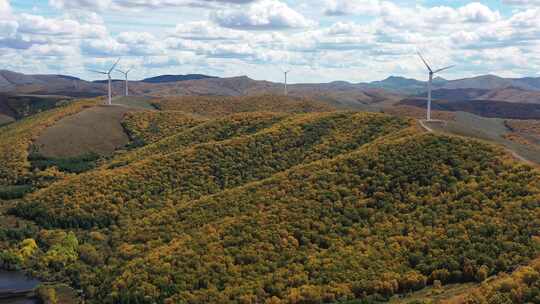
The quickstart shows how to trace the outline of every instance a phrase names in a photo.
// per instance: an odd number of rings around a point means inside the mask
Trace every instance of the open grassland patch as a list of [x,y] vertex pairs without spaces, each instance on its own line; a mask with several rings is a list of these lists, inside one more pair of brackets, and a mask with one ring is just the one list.
[[516,154],[518,157],[535,164],[540,164],[540,148],[536,145],[526,144],[517,141],[513,141],[508,137],[512,134],[510,129],[507,127],[504,119],[496,118],[487,118],[464,112],[456,112],[454,121],[430,123],[429,127],[436,131],[479,139],[496,143],[505,147],[510,151]]
[[33,146],[33,150],[40,155],[51,158],[63,158],[76,157],[91,153],[102,155],[110,155],[116,150],[128,144],[129,139],[123,128],[121,123],[125,114],[134,109],[122,106],[95,106],[84,110],[80,112],[62,119],[42,132],[35,141]]
[[122,105],[127,106],[133,108],[137,108],[149,110],[153,110],[156,109],[152,104],[152,98],[150,97],[138,96],[122,96],[113,98],[112,103],[116,105]]

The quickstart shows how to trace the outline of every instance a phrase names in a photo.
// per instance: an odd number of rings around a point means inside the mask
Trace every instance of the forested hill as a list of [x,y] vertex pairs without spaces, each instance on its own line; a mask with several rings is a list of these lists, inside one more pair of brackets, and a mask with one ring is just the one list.
[[[465,138],[425,133],[411,120],[381,114],[333,111],[308,101],[273,103],[255,98],[212,103],[212,98],[159,101],[159,111],[138,111],[126,114],[121,122],[132,142],[114,155],[100,158],[95,166],[75,175],[50,167],[41,172],[22,156],[0,175],[8,182],[32,182],[33,188],[22,199],[2,202],[0,233],[0,264],[9,268],[23,267],[48,281],[62,281],[82,290],[87,303],[376,303],[433,285],[484,281],[487,277],[509,271],[538,257],[540,248],[540,171],[514,161],[499,147]],[[35,134],[68,113],[80,111],[78,102],[61,109],[11,124],[4,138],[28,148]],[[10,159],[12,149],[2,149],[0,157]],[[539,277],[533,277],[530,284],[537,284]]]

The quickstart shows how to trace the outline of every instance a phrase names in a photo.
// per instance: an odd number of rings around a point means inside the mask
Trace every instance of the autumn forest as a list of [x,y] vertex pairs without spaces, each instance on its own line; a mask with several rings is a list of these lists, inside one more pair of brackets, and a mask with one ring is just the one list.
[[129,142],[107,155],[93,151],[77,157],[54,157],[43,155],[33,143],[49,127],[74,114],[99,106],[100,98],[73,102],[30,116],[0,128],[0,267],[24,271],[44,281],[63,283],[78,291],[85,303],[306,303],[379,303],[403,298],[405,303],[436,303],[428,298],[408,302],[406,297],[419,291],[471,283],[472,288],[444,303],[540,303],[540,171],[514,159],[503,149],[490,143],[442,133],[428,133],[413,119],[376,113],[339,111],[309,100],[270,96],[248,97],[161,98],[153,101],[154,110],[138,109],[125,113],[119,122]]

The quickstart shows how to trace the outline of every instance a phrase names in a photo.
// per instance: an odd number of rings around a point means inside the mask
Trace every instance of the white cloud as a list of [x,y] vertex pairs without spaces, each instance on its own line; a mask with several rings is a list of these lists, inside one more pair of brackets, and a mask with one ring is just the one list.
[[172,33],[173,36],[176,37],[191,40],[238,40],[247,37],[245,33],[240,31],[219,27],[212,23],[207,21],[196,21],[182,24],[178,24]]
[[466,5],[458,9],[458,11],[462,19],[467,22],[494,22],[500,19],[500,14],[491,10],[486,6],[478,2],[474,2]]
[[369,0],[326,0],[324,12],[327,15],[377,15],[386,18],[394,24],[417,23],[446,23],[469,22],[493,22],[500,19],[500,14],[496,11],[492,11],[489,7],[477,2],[473,2],[456,9],[446,6],[437,6],[429,8],[420,7],[412,8],[408,6],[401,7],[389,1]]
[[74,34],[78,30],[79,26],[78,22],[71,20],[51,19],[36,15],[22,14],[19,19],[19,32],[23,33],[32,34],[59,35]]
[[[16,33],[18,27],[18,23],[14,19],[12,15],[11,10],[10,4],[8,0],[0,0],[0,39],[2,40],[10,38]],[[3,45],[0,41],[0,47]],[[5,40],[4,43],[5,45]]]
[[502,0],[503,3],[508,5],[519,6],[540,6],[540,0]]
[[112,4],[112,0],[49,0],[49,4],[54,7],[58,9],[88,9],[103,10],[107,8]]
[[288,6],[288,5],[278,0],[261,0],[254,3],[247,8],[240,8],[226,9],[218,11],[213,14],[213,19],[220,25],[224,27],[245,30],[276,30],[294,28],[304,28],[314,25],[314,22],[308,19]]
[[120,56],[125,54],[129,49],[127,45],[119,43],[114,39],[110,37],[106,39],[98,39],[86,40],[82,41],[81,46],[81,50],[84,54],[92,56]]
[[244,4],[253,2],[257,0],[49,0],[49,5],[57,9],[80,10],[89,10],[102,11],[106,9],[135,9],[150,8],[155,9],[175,7],[212,7],[212,4]]
[[524,29],[528,28],[533,29],[540,30],[540,9],[526,9],[528,10],[517,13],[510,18],[510,22],[513,27]]
[[0,17],[3,17],[11,15],[11,9],[10,4],[8,0],[0,0]]
[[380,6],[380,2],[377,0],[327,0],[325,4],[324,14],[330,16],[341,16],[353,14],[360,15],[373,15],[379,13]]
[[245,43],[243,44],[235,44],[217,45],[213,47],[205,49],[203,54],[213,58],[246,58],[256,55],[255,51],[249,44]]
[[36,56],[40,57],[44,56],[49,57],[64,57],[77,54],[78,50],[72,46],[62,46],[50,44],[43,45],[34,45],[27,50],[27,54],[29,54],[33,57]]

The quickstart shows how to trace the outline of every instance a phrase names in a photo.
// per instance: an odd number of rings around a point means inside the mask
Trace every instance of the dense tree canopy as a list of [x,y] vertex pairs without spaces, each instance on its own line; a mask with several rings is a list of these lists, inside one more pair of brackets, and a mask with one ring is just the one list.
[[335,109],[325,104],[312,101],[314,100],[299,98],[294,98],[285,96],[273,95],[263,95],[259,96],[239,96],[235,97],[219,96],[201,96],[167,97],[154,101],[154,105],[163,110],[169,110],[180,111],[206,117],[220,117],[234,113],[255,112],[278,112],[297,113],[314,112],[331,111]]
[[[351,301],[370,303],[421,289],[428,285],[483,281],[490,276],[511,271],[537,257],[540,249],[540,171],[509,159],[502,150],[489,144],[463,138],[422,132],[410,121],[386,115],[350,112],[287,113],[296,107],[276,113],[254,111],[270,106],[266,101],[252,106],[239,97],[237,107],[220,102],[210,118],[199,118],[179,112],[136,112],[125,117],[125,127],[142,143],[101,162],[100,166],[85,173],[62,175],[52,167],[30,177],[44,187],[0,209],[0,258],[0,264],[7,268],[25,268],[47,280],[63,282],[82,290],[88,303],[337,303]],[[538,294],[538,266],[532,263],[506,281],[488,286],[468,298],[469,303],[536,303]],[[175,107],[197,109],[195,100],[185,99],[187,103]],[[202,110],[217,98],[203,99],[199,105]],[[166,100],[161,100],[162,108],[171,107]],[[58,180],[51,184],[45,180],[50,176]]]

